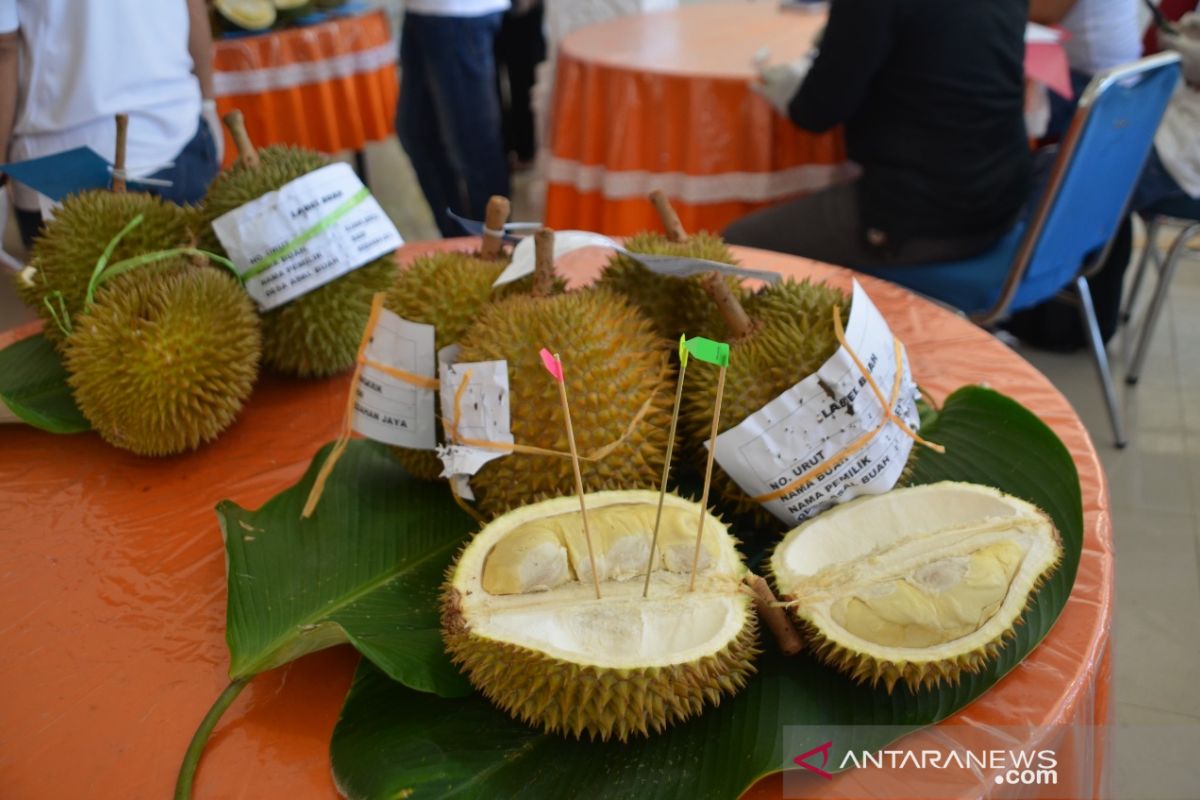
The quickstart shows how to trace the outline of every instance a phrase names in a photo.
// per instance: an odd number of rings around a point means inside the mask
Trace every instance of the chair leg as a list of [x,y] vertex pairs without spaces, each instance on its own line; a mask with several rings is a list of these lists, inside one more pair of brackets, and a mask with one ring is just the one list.
[[1146,229],[1144,246],[1140,255],[1125,307],[1121,314],[1121,322],[1126,323],[1130,321],[1140,289],[1142,285],[1149,262],[1153,260],[1157,263],[1156,241],[1159,225],[1159,220],[1156,216],[1146,221]]
[[1193,236],[1200,232],[1200,223],[1190,225],[1181,232],[1173,242],[1168,252],[1152,299],[1141,327],[1136,348],[1125,378],[1127,384],[1132,385],[1137,383],[1150,342],[1157,325],[1173,277],[1188,240]]
[[1101,336],[1086,276],[1079,275],[1075,281],[1075,288],[1078,295],[1081,318],[1090,343],[1093,359],[1104,396],[1114,436],[1115,447],[1122,448],[1127,444],[1122,416],[1117,404],[1116,393],[1108,363],[1108,357]]

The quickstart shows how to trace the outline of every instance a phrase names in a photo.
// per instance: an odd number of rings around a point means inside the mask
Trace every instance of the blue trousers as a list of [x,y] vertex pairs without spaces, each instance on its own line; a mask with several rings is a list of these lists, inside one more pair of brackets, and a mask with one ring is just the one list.
[[400,47],[401,86],[396,128],[401,143],[410,158],[423,193],[444,236],[462,235],[463,230],[446,215],[447,208],[470,219],[483,219],[487,200],[492,194],[509,195],[509,179],[496,79],[494,42],[502,21],[501,12],[473,17],[436,16],[407,13],[404,18]]

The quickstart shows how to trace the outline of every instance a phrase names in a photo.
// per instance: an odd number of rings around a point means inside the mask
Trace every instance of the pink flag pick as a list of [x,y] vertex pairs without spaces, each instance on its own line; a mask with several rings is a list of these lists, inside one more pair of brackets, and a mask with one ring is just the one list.
[[561,362],[556,355],[552,353],[546,348],[541,348],[540,354],[544,367],[559,383],[563,383],[563,375]]

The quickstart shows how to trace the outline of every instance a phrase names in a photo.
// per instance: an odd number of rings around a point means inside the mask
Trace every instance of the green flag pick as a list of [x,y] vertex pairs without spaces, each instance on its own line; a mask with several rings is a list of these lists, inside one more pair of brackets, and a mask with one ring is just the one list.
[[729,364],[729,353],[730,349],[727,343],[718,342],[702,337],[694,337],[686,341],[686,347],[690,354],[703,361],[727,368]]
[[679,342],[679,357],[681,370],[686,369],[688,358],[688,352],[686,334],[681,334]]

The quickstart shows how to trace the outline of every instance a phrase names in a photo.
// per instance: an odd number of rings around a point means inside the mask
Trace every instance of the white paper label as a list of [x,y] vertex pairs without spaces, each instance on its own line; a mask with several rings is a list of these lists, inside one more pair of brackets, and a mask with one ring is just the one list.
[[362,183],[348,164],[335,163],[316,170],[213,220],[213,230],[242,275],[261,259],[287,246],[337,212],[342,214],[306,241],[246,282],[247,291],[263,311],[278,307],[398,248],[404,241],[377,201],[368,194],[347,210],[342,210],[365,190]]
[[[846,349],[841,347],[818,370],[717,438],[716,462],[751,496],[763,496],[786,486],[821,465],[825,467],[810,480],[763,506],[784,522],[793,525],[836,503],[866,494],[881,494],[896,485],[914,441],[890,420],[865,444],[834,463],[828,460],[863,435],[879,427],[887,413]],[[885,398],[890,397],[897,368],[893,336],[885,320],[860,285],[854,281],[851,315],[845,329],[846,341],[866,367]],[[893,411],[914,432],[920,425],[916,405],[918,392],[910,374],[907,355],[901,347],[901,382]]]
[[410,322],[382,308],[377,323],[365,353],[368,363],[362,369],[356,393],[353,427],[356,431],[374,440],[411,449],[435,450],[436,446],[435,392],[432,387],[421,387],[370,365],[370,361],[433,380],[435,375],[434,356],[434,326]]
[[[463,439],[511,445],[514,441],[511,431],[507,362],[503,360],[480,362],[449,363],[444,359],[440,366],[440,391],[443,425],[446,430],[447,445],[437,448],[444,465],[442,477],[473,476],[488,462],[510,453],[509,449],[482,447],[464,443]],[[471,498],[464,479],[455,484],[461,496]],[[455,399],[465,379],[467,383],[457,406],[457,420]],[[455,423],[458,441],[451,441],[450,426]]]

